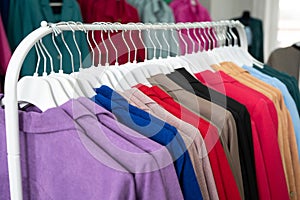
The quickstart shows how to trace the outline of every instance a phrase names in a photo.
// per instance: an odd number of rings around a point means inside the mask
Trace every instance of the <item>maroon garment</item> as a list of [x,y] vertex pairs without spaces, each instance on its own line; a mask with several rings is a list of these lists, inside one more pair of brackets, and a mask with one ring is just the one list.
[[[77,0],[81,8],[83,19],[85,23],[102,22],[119,22],[123,24],[129,23],[131,22],[136,23],[140,22],[138,13],[136,9],[130,5],[124,0],[113,1],[109,0]],[[118,56],[118,63],[123,64],[128,62],[128,49],[122,37],[121,31],[116,32],[115,30],[111,30],[114,31],[110,33],[112,41],[115,46],[117,50]],[[144,61],[145,57],[145,51],[143,46],[139,38],[139,31],[131,31],[132,35],[132,40],[137,47],[137,61]],[[108,49],[108,63],[114,64],[116,60],[116,53],[111,43],[108,39],[108,33],[103,32],[103,38],[104,42]],[[103,66],[106,62],[106,50],[101,38],[101,31],[95,31],[94,33],[95,37],[94,37],[101,50],[101,62]],[[130,50],[130,61],[132,62],[135,56],[134,47],[130,39],[130,31],[125,31],[124,36],[125,40],[129,46]],[[97,46],[92,42],[92,33],[89,33],[89,37],[92,44],[94,48],[96,56],[95,65],[97,65],[99,57],[98,56],[98,51],[95,47]]]
[[[0,75],[5,75],[6,73],[6,72],[10,58],[11,58],[11,52],[6,35],[4,27],[2,22],[1,15],[0,16]],[[0,89],[1,91],[1,86]]]

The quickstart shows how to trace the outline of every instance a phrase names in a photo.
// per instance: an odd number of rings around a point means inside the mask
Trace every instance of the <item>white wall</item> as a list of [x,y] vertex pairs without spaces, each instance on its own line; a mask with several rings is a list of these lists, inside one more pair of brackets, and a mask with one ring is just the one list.
[[252,9],[252,1],[248,0],[222,0],[224,1],[216,0],[206,0],[210,2],[210,12],[211,16],[213,19],[214,20],[231,19],[232,18],[241,16],[241,15],[244,10],[249,10],[251,13]]

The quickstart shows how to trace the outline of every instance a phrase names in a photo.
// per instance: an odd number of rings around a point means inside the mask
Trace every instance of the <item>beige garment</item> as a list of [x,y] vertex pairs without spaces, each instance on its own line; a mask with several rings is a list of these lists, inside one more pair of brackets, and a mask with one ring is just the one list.
[[213,200],[215,199],[219,199],[211,167],[204,142],[202,137],[198,129],[176,117],[167,111],[150,98],[136,88],[135,88],[119,93],[131,102],[141,109],[146,111],[177,128],[185,143],[188,149],[189,154],[193,165],[200,188],[204,199],[209,199]]
[[300,167],[299,160],[297,152],[297,146],[296,139],[291,117],[289,112],[285,105],[283,97],[279,90],[264,82],[252,76],[245,70],[241,68],[233,63],[225,62],[227,63],[221,63],[221,67],[219,66],[214,66],[214,69],[222,70],[226,73],[247,86],[263,94],[271,100],[274,104],[277,112],[278,120],[278,142],[280,150],[286,179],[291,199],[300,199]]
[[186,107],[198,115],[204,116],[207,119],[219,129],[220,139],[222,143],[223,147],[225,153],[236,182],[241,196],[244,200],[244,192],[240,161],[238,143],[236,126],[235,121],[231,113],[225,109],[215,104],[193,94],[185,90],[178,85],[163,74],[152,76],[152,77],[148,79],[151,84],[156,85],[160,87],[164,90],[178,102],[182,105]]

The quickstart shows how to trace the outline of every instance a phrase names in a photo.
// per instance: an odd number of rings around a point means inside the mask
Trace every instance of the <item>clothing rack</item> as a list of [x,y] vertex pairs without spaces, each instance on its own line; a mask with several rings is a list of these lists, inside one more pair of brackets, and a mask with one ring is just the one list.
[[231,28],[236,28],[239,34],[240,46],[247,52],[247,40],[243,25],[238,21],[225,21],[213,22],[191,23],[165,24],[148,24],[136,23],[138,24],[100,23],[87,24],[77,23],[63,23],[53,24],[43,21],[41,23],[41,27],[32,32],[20,43],[13,54],[8,66],[5,82],[5,95],[4,99],[5,109],[6,133],[7,147],[7,153],[9,177],[10,191],[11,199],[16,200],[22,200],[22,186],[20,153],[19,123],[17,93],[17,85],[22,65],[28,53],[41,38],[53,33],[57,34],[56,30],[65,31],[96,31],[105,30],[103,31],[118,30],[122,31],[131,30],[175,30],[175,31],[199,28],[216,28],[220,27]]

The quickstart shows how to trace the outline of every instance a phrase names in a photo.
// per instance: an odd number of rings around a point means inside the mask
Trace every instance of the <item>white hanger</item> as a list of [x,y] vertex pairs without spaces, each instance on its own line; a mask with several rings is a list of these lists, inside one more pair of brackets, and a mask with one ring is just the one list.
[[[69,97],[63,86],[58,80],[50,76],[48,76],[46,71],[44,71],[43,76],[43,77],[49,84],[53,93],[53,95],[56,101],[57,105],[61,105],[65,103],[72,98],[70,96]],[[39,57],[39,51],[40,51],[45,61],[46,64],[47,60],[47,59],[44,53],[45,52],[48,57],[50,61],[50,66],[51,70],[50,74],[56,73],[54,71],[53,61],[52,57],[45,46],[44,45],[42,41],[42,39],[41,38],[37,45],[38,46],[37,53]]]
[[[157,48],[154,42],[151,37],[150,30],[150,29],[147,30],[148,36],[148,37],[150,41],[153,46],[154,50],[154,56],[152,60],[145,62],[142,66],[142,70],[144,70],[146,74],[147,73],[150,75],[146,75],[146,78],[148,78],[151,76],[157,75],[158,74],[163,73],[163,68],[165,68],[165,66],[162,62],[158,62],[158,60],[156,57]],[[160,47],[160,49],[162,49],[162,45],[161,44],[158,40],[157,36],[157,32],[155,30],[154,35],[154,36],[157,40],[158,44]],[[162,54],[161,50],[160,53],[159,57],[161,58],[161,52]],[[150,25],[152,24],[147,24]]]
[[210,33],[210,28],[212,27],[205,25],[204,32],[203,30],[204,35],[208,41],[209,47],[207,51],[207,56],[208,54],[207,61],[210,67],[213,64],[219,64],[219,60],[221,60],[218,56],[217,54],[214,54],[213,49],[215,45],[214,43],[214,39]]
[[[73,73],[70,74],[70,76],[74,78],[74,80],[78,83],[81,90],[84,94],[84,96],[92,98],[96,94],[89,82],[86,80],[90,77],[85,77],[85,74],[77,72],[76,73],[73,66]],[[81,51],[78,45],[76,38],[75,31],[70,25],[71,23],[76,25],[76,23],[74,22],[68,22],[67,24],[71,30],[72,32],[73,41],[76,47],[78,55],[79,61],[79,70],[82,70],[82,56]]]
[[[60,81],[68,94],[73,98],[84,97],[85,95],[77,80],[78,79],[76,79],[70,75],[63,72],[62,65],[61,65],[58,73],[53,74],[49,75]],[[75,71],[74,66],[74,59],[73,54],[70,49],[64,38],[64,34],[57,28],[59,32],[61,35],[62,40],[71,58],[71,65],[73,73]],[[60,59],[62,59],[62,55],[57,45],[54,40],[54,45],[59,53],[60,55]],[[63,24],[68,24],[65,22],[60,22]]]
[[[135,58],[133,63],[130,63],[129,60],[130,62],[129,58],[128,61],[129,62],[121,66],[118,66],[117,69],[121,72],[123,76],[127,81],[130,87],[132,87],[140,83],[147,85],[151,84],[147,81],[145,72],[140,67],[141,64],[136,62],[136,58]],[[138,27],[144,25],[141,23],[134,23],[134,26],[138,29],[139,33],[139,38],[145,50],[145,61],[147,61],[147,49],[145,44],[142,38],[141,31],[142,30]],[[124,31],[122,31],[122,38],[128,50],[129,53],[130,51],[130,50],[129,46],[124,37],[124,33],[123,32],[126,31],[125,29]],[[135,51],[137,51],[136,45],[134,43],[131,37],[130,38],[133,45],[134,45]],[[121,23],[116,23],[114,24],[118,25]]]
[[[102,53],[97,43],[94,38],[94,32],[92,32],[92,37],[93,41],[95,44],[98,50],[99,54],[99,60],[98,67],[94,68],[97,70],[93,72],[95,73],[95,74],[102,85],[106,85],[111,88],[115,89],[114,86],[113,82],[110,78],[105,72],[108,68],[109,65],[108,60],[108,50],[103,37],[103,31],[105,31],[105,32],[107,31],[102,29],[100,32],[101,41],[102,41],[104,47],[106,52],[105,65],[106,66],[102,66],[101,62],[102,60]],[[97,23],[92,23],[102,26],[106,23],[99,22],[101,23],[95,22]]]
[[[243,31],[239,31],[239,29],[243,29],[243,27],[239,26],[236,27],[236,28],[238,31],[238,33],[242,33],[243,34],[239,34],[240,38],[240,41],[244,41],[246,42],[241,42],[241,45],[240,47],[238,47],[237,42],[237,37],[232,30],[233,26],[232,24],[229,24],[230,28],[230,33],[233,37],[234,39],[234,43],[238,53],[239,53],[239,55],[245,59],[245,65],[250,66],[251,66],[254,64],[258,66],[263,68],[263,63],[262,63],[251,56],[249,52],[247,51],[248,47],[242,46],[242,45],[247,45],[247,40],[246,35],[244,29]],[[232,23],[234,23],[233,21]]]
[[[50,108],[58,106],[57,105],[57,103],[54,97],[50,84],[43,78],[38,76],[38,70],[40,62],[40,58],[39,53],[36,54],[38,54],[38,58],[36,68],[36,70],[33,76],[25,76],[20,79],[17,85],[17,89],[18,95],[17,93],[18,100],[21,104],[20,103],[21,108],[29,103],[34,105],[40,109],[40,110],[45,111]],[[44,59],[44,71],[46,68],[46,62]],[[36,52],[38,52],[38,48],[37,48],[36,44],[35,46]]]
[[[148,86],[152,86],[151,85],[147,79],[148,78],[151,76],[149,72],[146,68],[147,68],[147,66],[151,65],[151,64],[150,60],[147,59],[147,47],[146,47],[141,35],[141,31],[139,28],[139,37],[145,49],[145,61],[141,63],[131,63],[129,62],[123,67],[127,68],[130,75],[131,73],[137,83],[140,83]],[[155,54],[154,55],[155,57],[156,51],[155,46],[149,34],[149,30],[148,33],[148,34],[150,41],[153,46]],[[136,27],[140,26],[144,26],[144,24],[143,23],[139,23],[135,25]],[[124,37],[123,38],[124,42],[127,43]],[[132,43],[135,43],[133,42],[135,41],[131,40]],[[153,57],[154,59],[156,58],[154,57]],[[135,85],[130,85],[133,86]]]
[[236,64],[240,66],[244,65],[245,61],[245,55],[241,55],[241,52],[238,46],[237,45],[236,40],[237,42],[237,38],[233,32],[231,26],[230,28],[230,24],[228,24],[227,23],[226,28],[228,28],[228,32],[227,29],[225,33],[227,35],[226,39],[228,39],[228,43],[229,43],[228,47],[224,48],[228,51],[226,51],[228,54],[230,58],[229,60],[236,63]]
[[[185,54],[178,57],[187,63],[189,64],[187,66],[185,63],[185,69],[186,67],[187,71],[195,73],[200,71],[204,71],[205,69],[209,67],[205,59],[205,57],[207,57],[206,53],[202,52],[196,52],[198,53],[190,54]],[[185,50],[187,53],[188,48],[187,43],[182,36],[181,31],[179,31],[179,35],[181,39],[185,45]],[[200,33],[200,28],[199,30],[199,35]],[[190,40],[193,40],[191,37]],[[204,39],[204,43],[205,45],[205,41]]]
[[[168,65],[162,57],[162,53],[163,47],[157,36],[157,31],[154,30],[154,37],[156,41],[159,46],[160,50],[159,57],[158,59],[155,59],[149,62],[155,64],[155,66],[148,66],[145,68],[149,73],[152,76],[162,73],[165,74],[171,73],[170,67]],[[163,34],[164,36],[164,32],[162,32]]]
[[[175,57],[171,57],[171,52],[170,45],[169,45],[165,36],[164,32],[163,31],[163,36],[166,43],[167,43],[168,49],[168,56],[169,57],[162,59],[168,68],[168,69],[170,72],[170,73],[174,71],[174,69],[185,67],[184,68],[188,67],[188,63],[181,59],[179,55],[181,54],[180,46],[176,38],[175,39],[174,31],[171,27],[170,29],[171,33],[171,38],[177,46],[177,50],[176,55]],[[164,25],[169,26],[171,25],[167,23],[163,23]],[[176,26],[175,23],[172,23],[172,25]]]
[[[172,72],[174,72],[174,68],[172,64],[170,63],[171,59],[170,60],[171,56],[170,56],[171,54],[170,45],[165,35],[165,32],[169,30],[166,27],[162,33],[163,38],[165,43],[166,43],[167,49],[167,58],[160,59],[160,61],[164,63],[166,65],[166,69],[163,69],[164,74],[168,74]],[[160,23],[158,24],[162,25],[165,23]],[[166,22],[165,24],[167,24]]]
[[79,78],[83,78],[83,79],[87,80],[91,87],[92,88],[98,88],[101,84],[98,80],[94,73],[91,73],[91,71],[95,70],[95,52],[89,39],[89,34],[88,36],[89,31],[87,31],[82,23],[83,22],[77,22],[76,25],[78,25],[79,23],[78,29],[84,32],[85,33],[87,42],[92,52],[92,66],[88,67],[90,68],[86,68],[80,67],[79,69],[79,73],[77,73],[77,75]]
[[[116,85],[114,85],[114,88],[117,90],[124,91],[131,88],[127,82],[123,75],[116,67],[119,66],[118,61],[118,52],[115,46],[115,45],[111,39],[110,32],[113,32],[113,29],[110,29],[110,31],[108,31],[108,38],[110,42],[114,49],[116,56],[116,61],[114,67],[113,65],[108,68],[105,72],[111,79],[115,81]],[[112,23],[107,23],[110,24],[112,25]],[[128,61],[130,61],[130,56],[129,59]],[[129,51],[130,53],[130,48]],[[117,30],[116,31],[117,33]]]

